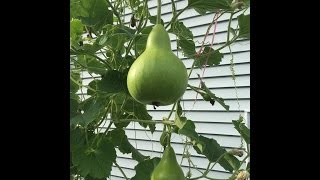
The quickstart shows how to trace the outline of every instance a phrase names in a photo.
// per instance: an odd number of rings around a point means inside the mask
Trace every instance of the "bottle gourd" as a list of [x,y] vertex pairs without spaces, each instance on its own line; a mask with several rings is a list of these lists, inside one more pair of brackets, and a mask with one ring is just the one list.
[[162,24],[156,24],[151,31],[148,37],[145,51],[138,57],[129,69],[127,80],[127,84],[129,92],[134,99],[141,103],[157,106],[163,106],[175,103],[184,93],[186,89],[188,80],[188,76],[186,68],[180,59],[172,52],[170,42],[169,36]]
[[151,175],[151,180],[185,180],[184,174],[176,159],[176,156],[174,151],[170,144],[169,146],[167,146],[164,152],[163,156],[160,161],[158,165],[156,166]]

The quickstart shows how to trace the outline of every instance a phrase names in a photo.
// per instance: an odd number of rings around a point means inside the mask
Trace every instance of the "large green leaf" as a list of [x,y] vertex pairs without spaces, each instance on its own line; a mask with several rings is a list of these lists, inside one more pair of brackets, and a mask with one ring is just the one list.
[[[200,135],[198,139],[198,141],[194,141],[194,149],[198,152],[196,153],[202,154],[206,156],[210,162],[216,162],[219,158],[221,156],[224,154],[227,154],[225,149],[220,146],[217,142],[216,140],[207,138],[201,135]],[[233,158],[234,156],[230,154],[227,156],[225,156],[218,161],[218,162],[224,169],[229,171],[232,172],[237,166],[237,164],[240,164],[239,160],[235,158]]]
[[[150,116],[146,108],[146,105],[140,103],[136,101],[131,97],[128,97],[126,102],[123,108],[125,112],[129,114],[128,119],[137,119],[148,120],[152,121],[152,116]],[[155,124],[151,124],[140,122],[138,123],[145,128],[148,126],[152,134],[155,130]]]
[[79,1],[72,0],[70,10],[71,8],[71,16],[74,17],[81,19],[82,23],[85,25],[95,27],[96,30],[99,30],[103,26],[107,24],[112,24],[113,22],[113,14],[111,10],[108,10],[108,7],[106,1],[102,0],[77,0]]
[[79,124],[83,126],[87,126],[87,125],[101,116],[101,112],[103,112],[105,103],[103,101],[99,100],[93,100],[88,109],[82,114],[80,114],[74,117],[70,120],[70,125],[74,125]]
[[188,6],[189,8],[193,8],[198,12],[203,15],[204,13],[202,12],[207,12],[207,11],[211,12],[215,12],[221,9],[224,10],[231,10],[231,6],[232,0],[188,0]]
[[203,51],[195,60],[195,67],[203,67],[205,65],[213,66],[214,65],[219,65],[223,57],[223,53],[222,55],[219,51],[216,51],[209,47],[205,47]]
[[102,75],[106,73],[107,69],[106,66],[95,58],[93,57],[87,57],[86,60],[87,60],[86,64],[87,66],[87,70],[89,73],[93,73]]
[[239,132],[241,136],[245,141],[248,144],[250,144],[250,131],[245,125],[243,122],[243,118],[241,115],[240,118],[237,120],[232,120],[233,125],[234,123],[234,128]]
[[137,160],[135,161],[141,162],[148,158],[149,158],[149,156],[145,156],[142,154],[136,149],[132,146],[131,150],[132,152],[132,159]]
[[184,25],[183,22],[177,21],[175,21],[175,22],[171,24],[171,28],[167,31],[170,33],[171,33],[175,34],[178,38],[179,37],[180,40],[181,38],[188,39],[193,39],[193,35],[191,30]]
[[[89,87],[95,90],[97,90],[97,82],[98,84],[99,80],[92,80],[88,85]],[[92,96],[95,95],[95,92],[92,90],[88,88],[87,90],[87,94]]]
[[178,133],[186,136],[192,139],[193,140],[198,140],[198,136],[199,137],[196,131],[195,132],[195,127],[194,123],[190,120],[187,120],[183,126],[183,127],[178,130]]
[[150,180],[151,175],[154,169],[160,161],[160,158],[156,157],[154,157],[154,158],[146,160],[141,162],[135,166],[136,173],[134,177],[130,180]]
[[194,58],[194,57],[196,53],[195,48],[195,44],[193,40],[191,39],[186,39],[182,37],[181,38],[177,40],[178,46],[182,49],[184,56],[188,57],[189,58]]
[[79,108],[79,101],[76,99],[70,97],[70,118],[72,118],[79,114],[78,110]]
[[112,169],[112,165],[116,158],[116,152],[111,142],[104,139],[103,139],[97,147],[92,147],[81,146],[83,147],[77,149],[73,152],[72,153],[72,161],[74,165],[76,165],[79,171],[81,176],[85,176],[89,175],[92,177],[96,178],[100,178],[109,177],[110,173]]
[[97,88],[99,92],[99,93],[106,94],[124,92],[126,92],[126,80],[125,76],[121,72],[114,70],[108,70],[102,77],[100,81],[97,84]]
[[242,14],[238,16],[239,32],[239,38],[245,38],[250,39],[250,15],[251,14],[247,15]]
[[129,142],[124,130],[120,128],[117,128],[113,130],[108,132],[107,137],[113,144],[114,146],[119,148],[119,150],[123,153],[132,153],[132,159],[136,160],[136,161],[140,162],[148,158],[150,156],[145,156],[138,151],[135,147],[134,148],[130,142]]
[[[155,15],[153,16],[149,16],[148,18],[151,24],[156,24],[157,16]],[[164,25],[164,22],[161,18],[161,24]]]
[[70,149],[72,152],[84,146],[85,144],[85,131],[83,129],[76,127],[78,128],[70,128]]
[[72,19],[70,22],[70,34],[71,44],[77,46],[78,46],[78,44],[81,39],[81,35],[83,34],[83,29],[84,27],[80,20],[76,19]]
[[108,132],[107,137],[109,137],[116,148],[117,146],[121,152],[125,154],[127,153],[131,153],[132,151],[132,147],[130,143],[129,142],[124,130],[120,128],[117,128],[113,130]]
[[[79,72],[71,71],[70,77],[70,93],[76,93],[79,89],[80,88],[78,84],[82,84],[82,81],[80,77],[80,73]],[[72,81],[74,80],[77,82]],[[72,77],[73,80],[71,80]]]

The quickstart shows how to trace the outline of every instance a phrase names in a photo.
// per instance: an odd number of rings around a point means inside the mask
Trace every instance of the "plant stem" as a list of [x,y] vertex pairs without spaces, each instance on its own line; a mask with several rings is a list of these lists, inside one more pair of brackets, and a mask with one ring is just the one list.
[[158,4],[156,5],[158,5],[157,10],[157,19],[156,24],[161,24],[161,0],[157,0]]
[[176,10],[175,4],[174,0],[171,0],[172,8],[172,12],[174,17],[177,13],[176,12]]
[[166,28],[168,28],[172,22],[173,22],[177,19],[179,15],[187,9],[190,7],[188,6],[187,6],[181,10],[175,15],[173,16],[171,20],[165,27]]
[[72,77],[70,76],[71,81],[72,81],[81,87],[85,87],[95,92],[96,92],[96,90],[91,88],[90,86],[84,85],[78,82]]
[[230,16],[228,24],[227,37],[227,42],[229,42],[230,36],[230,31],[232,18],[234,14],[235,13],[231,13]]
[[171,125],[174,123],[171,121],[160,121],[148,120],[132,119],[121,119],[117,121],[122,122],[132,122],[130,121],[135,122],[140,122],[150,124],[154,124],[161,123],[169,125]]
[[118,19],[119,24],[122,26],[122,24],[120,16],[117,10],[114,9],[116,8],[114,8],[109,0],[106,0],[108,4],[111,8],[113,12],[116,16]]
[[123,175],[126,180],[129,180],[122,169],[118,164],[119,163],[115,162],[114,163],[118,168]]
[[226,152],[222,154],[211,167],[210,170],[212,170],[212,169],[220,160],[222,158],[227,154],[225,153],[229,153],[227,152]]
[[174,104],[170,112],[170,114],[169,114],[167,119],[168,119],[169,122],[169,119],[171,116],[177,103],[178,102],[174,103]]
[[141,16],[139,20],[139,25],[138,23],[137,30],[139,30],[141,28],[143,21],[142,22],[144,15],[145,14],[147,15],[145,16],[147,20],[148,18],[147,17],[148,13],[146,13],[147,0],[144,0],[143,10]]
[[230,178],[235,176],[236,172],[240,169],[241,165],[244,163],[247,158],[249,158],[249,153],[241,162],[237,169],[236,169]]

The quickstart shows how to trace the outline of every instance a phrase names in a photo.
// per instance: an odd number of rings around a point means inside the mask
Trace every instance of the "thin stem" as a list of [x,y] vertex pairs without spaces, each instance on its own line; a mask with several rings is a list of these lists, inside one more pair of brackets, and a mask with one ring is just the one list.
[[111,8],[113,12],[116,16],[118,19],[119,24],[122,25],[121,19],[119,14],[117,10],[116,11],[112,4],[109,0],[106,0],[108,4]]
[[175,4],[174,0],[171,0],[172,8],[172,12],[174,17],[177,13],[176,12],[176,10]]
[[156,24],[161,24],[161,0],[157,0],[158,4],[156,5],[158,5],[157,10],[157,19]]
[[119,163],[115,162],[114,163],[118,168],[123,175],[126,180],[129,180],[122,169],[118,164]]
[[97,91],[89,86],[85,85],[84,85],[78,82],[72,77],[70,76],[71,81],[72,81],[81,87],[85,87],[95,92]]
[[148,120],[132,119],[121,119],[116,121],[123,122],[132,122],[130,121],[135,122],[140,122],[149,124],[153,124],[162,123],[167,125],[171,125],[174,123],[171,121],[160,121]]
[[174,104],[170,112],[170,115],[169,113],[167,120],[168,118],[168,121],[171,116],[177,103],[178,102],[174,103]]
[[[98,141],[97,144],[101,143],[100,142],[107,133],[108,132],[110,128],[113,123],[111,120],[108,126],[105,130],[103,134]],[[98,137],[97,135],[96,137]],[[93,143],[92,142],[92,144],[93,144]]]
[[[185,143],[184,146],[183,152],[182,155],[185,154],[187,145],[187,143]],[[181,166],[184,158],[183,155],[181,159],[180,166]],[[186,136],[186,141],[184,141],[187,142],[187,137]]]
[[173,16],[171,20],[165,27],[166,28],[168,28],[172,22],[173,22],[177,19],[179,15],[185,11],[185,10],[189,8],[189,6],[187,6],[181,10],[175,15]]
[[219,162],[221,158],[225,156],[226,153],[229,153],[227,152],[224,153],[222,154],[211,167],[210,169],[211,171],[213,167]]
[[90,32],[87,26],[85,26],[85,28],[87,32],[88,33],[90,38],[93,39],[91,32],[91,30]]
[[231,13],[230,16],[228,24],[228,28],[227,37],[227,42],[229,42],[230,36],[230,31],[232,18],[234,14],[235,13]]
[[141,16],[139,20],[139,25],[138,23],[137,30],[139,30],[141,28],[143,21],[142,22],[144,15],[145,14],[146,14],[146,19],[149,19],[147,18],[148,14],[148,13],[144,13],[146,12],[147,0],[144,0],[144,4],[143,9]]
[[[200,49],[197,54],[199,54],[202,49],[204,45],[204,42],[208,34],[210,29],[214,22],[218,20],[222,15],[226,13],[226,11],[223,11],[223,12],[219,14],[216,18],[214,18],[212,22],[208,28],[206,34],[206,35],[202,43],[202,45]],[[188,75],[188,77],[189,79],[194,68],[196,59],[194,59],[193,63]]]

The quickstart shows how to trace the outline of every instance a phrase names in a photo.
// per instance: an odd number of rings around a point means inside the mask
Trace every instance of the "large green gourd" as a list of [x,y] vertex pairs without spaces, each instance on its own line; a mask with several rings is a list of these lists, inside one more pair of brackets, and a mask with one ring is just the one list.
[[151,180],[185,180],[184,174],[176,159],[176,156],[174,151],[170,144],[169,146],[167,146],[161,159],[159,163],[156,167],[152,173],[151,178]]
[[144,104],[159,106],[169,105],[175,103],[184,93],[186,89],[188,80],[187,70],[181,60],[172,52],[170,42],[169,36],[162,24],[156,24],[153,28],[148,37],[145,51],[140,55],[132,65],[128,73],[127,84],[129,92],[134,99]]

